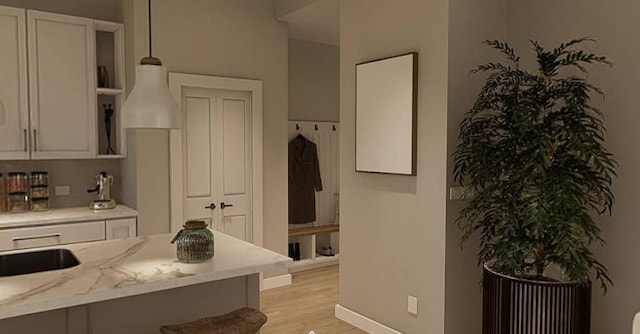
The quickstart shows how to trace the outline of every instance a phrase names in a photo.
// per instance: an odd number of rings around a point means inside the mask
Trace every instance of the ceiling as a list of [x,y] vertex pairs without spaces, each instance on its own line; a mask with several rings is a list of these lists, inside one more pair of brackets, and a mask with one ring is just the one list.
[[319,0],[307,6],[286,15],[279,19],[289,23],[289,38],[311,41],[325,44],[340,45],[340,5],[339,0]]

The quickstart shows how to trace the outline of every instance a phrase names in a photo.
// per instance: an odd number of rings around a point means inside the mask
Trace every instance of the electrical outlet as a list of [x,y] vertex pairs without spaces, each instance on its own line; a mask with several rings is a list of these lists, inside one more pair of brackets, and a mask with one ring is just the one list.
[[69,196],[70,194],[70,186],[55,186],[55,195],[58,196]]
[[408,298],[408,312],[414,315],[417,315],[418,313],[418,302],[417,297],[409,295]]

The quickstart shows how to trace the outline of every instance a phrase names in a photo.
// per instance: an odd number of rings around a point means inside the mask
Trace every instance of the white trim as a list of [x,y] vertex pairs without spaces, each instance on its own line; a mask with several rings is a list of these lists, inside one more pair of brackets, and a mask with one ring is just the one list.
[[[259,246],[263,246],[263,167],[262,160],[263,152],[262,145],[263,137],[262,133],[263,115],[263,81],[255,80],[220,77],[200,75],[177,73],[169,73],[169,88],[181,108],[182,100],[182,87],[188,87],[242,91],[249,92],[251,96],[252,114],[252,174],[253,190],[252,194],[253,236],[252,243]],[[171,231],[176,232],[182,228],[183,218],[183,201],[182,134],[181,129],[172,129],[170,133],[170,169]]]
[[284,274],[286,275],[282,275],[269,278],[265,278],[262,280],[261,291],[263,291],[275,288],[286,286],[288,286],[292,284],[292,275],[290,274]]
[[368,333],[373,334],[403,334],[403,333],[386,326],[366,317],[355,312],[338,304],[335,307],[335,316],[339,319]]

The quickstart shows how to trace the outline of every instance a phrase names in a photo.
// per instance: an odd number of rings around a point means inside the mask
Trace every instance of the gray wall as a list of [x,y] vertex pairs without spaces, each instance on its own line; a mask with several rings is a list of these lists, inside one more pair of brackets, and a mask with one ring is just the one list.
[[[405,0],[400,6],[396,1],[380,0],[342,0],[341,5],[341,165],[340,170],[341,214],[340,305],[404,333],[444,333],[445,271],[445,225],[447,154],[448,0]],[[418,124],[418,156],[416,177],[355,173],[355,63],[410,52],[419,51]],[[419,315],[413,316],[407,312],[407,295],[415,295],[419,301]]]
[[[96,184],[94,176],[100,172],[105,171],[114,176],[114,187],[112,191],[112,196],[117,202],[121,202],[122,188],[122,181],[120,174],[119,162],[116,160],[35,160],[31,161],[0,161],[0,172],[6,177],[8,172],[24,172],[29,173],[35,171],[45,171],[49,172],[49,182],[51,190],[50,194],[52,206],[59,208],[83,206],[88,206],[91,201],[97,199],[97,193],[88,194],[86,190],[95,188]],[[54,186],[71,186],[71,192],[69,196],[54,196]]]
[[282,17],[292,13],[310,5],[311,5],[319,0],[274,0],[274,14],[275,18],[279,19]]
[[[638,203],[640,196],[640,151],[637,147],[640,137],[638,130],[640,115],[638,111],[638,90],[640,86],[640,69],[638,65],[640,26],[637,19],[640,12],[640,2],[630,0],[590,1],[572,0],[562,1],[544,0],[533,2],[513,0],[510,13],[511,28],[510,39],[521,54],[528,50],[527,40],[532,39],[538,40],[547,47],[555,47],[559,42],[582,36],[592,36],[598,40],[598,44],[588,45],[589,49],[608,56],[616,64],[614,68],[598,67],[591,72],[590,79],[607,93],[606,100],[596,99],[606,116],[608,129],[607,146],[615,155],[620,165],[618,172],[619,176],[615,184],[616,201],[612,217],[602,217],[604,235],[607,245],[602,251],[596,248],[595,253],[609,269],[615,284],[606,295],[595,285],[593,296],[593,334],[616,333],[631,334],[631,320],[634,313],[640,310],[640,267],[636,264],[640,251],[640,225],[638,221],[640,210]],[[530,64],[531,56],[524,59]]]
[[288,59],[289,73],[288,77],[289,115],[289,120],[338,122],[340,117],[340,108],[339,104],[340,92],[340,50],[339,46],[294,39],[290,39],[288,47]]
[[[449,62],[448,93],[448,134],[447,147],[449,160],[447,171],[447,181],[450,186],[457,186],[453,179],[453,162],[451,157],[458,143],[459,125],[464,115],[472,106],[478,93],[482,86],[486,77],[482,75],[470,75],[469,71],[478,65],[495,59],[496,52],[480,43],[486,39],[507,39],[507,20],[508,0],[449,0],[450,7],[449,20]],[[446,298],[445,333],[450,334],[481,334],[482,312],[481,287],[481,270],[477,264],[478,243],[475,239],[466,243],[463,251],[459,244],[462,234],[455,222],[463,203],[457,200],[447,202],[446,264]]]
[[[190,0],[188,4],[178,0],[156,0],[153,4],[154,55],[160,58],[170,72],[178,72],[220,76],[248,78],[262,80],[264,84],[263,109],[264,239],[264,246],[285,255],[287,250],[287,179],[286,175],[287,109],[287,26],[274,20],[273,1],[233,0]],[[165,132],[161,134],[136,132],[136,156],[123,163],[123,174],[137,178],[137,206],[141,216],[168,203],[169,198],[168,185],[168,136]],[[133,39],[134,59],[128,59],[129,69],[146,51],[146,0],[126,0],[124,5],[126,22],[132,21]],[[160,211],[162,216],[149,221],[151,230],[168,227],[168,211]],[[134,10],[132,19],[125,11]],[[151,171],[155,176],[144,176]],[[140,217],[144,226],[146,220]],[[147,204],[142,203],[143,195]]]

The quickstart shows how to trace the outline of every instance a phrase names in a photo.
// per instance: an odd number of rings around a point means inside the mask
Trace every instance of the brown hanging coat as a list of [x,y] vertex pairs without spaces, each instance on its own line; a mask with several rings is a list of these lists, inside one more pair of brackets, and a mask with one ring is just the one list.
[[289,171],[289,224],[302,224],[312,222],[316,220],[316,214],[315,191],[322,191],[322,184],[317,153],[317,145],[299,134],[296,138],[289,142],[288,147]]

